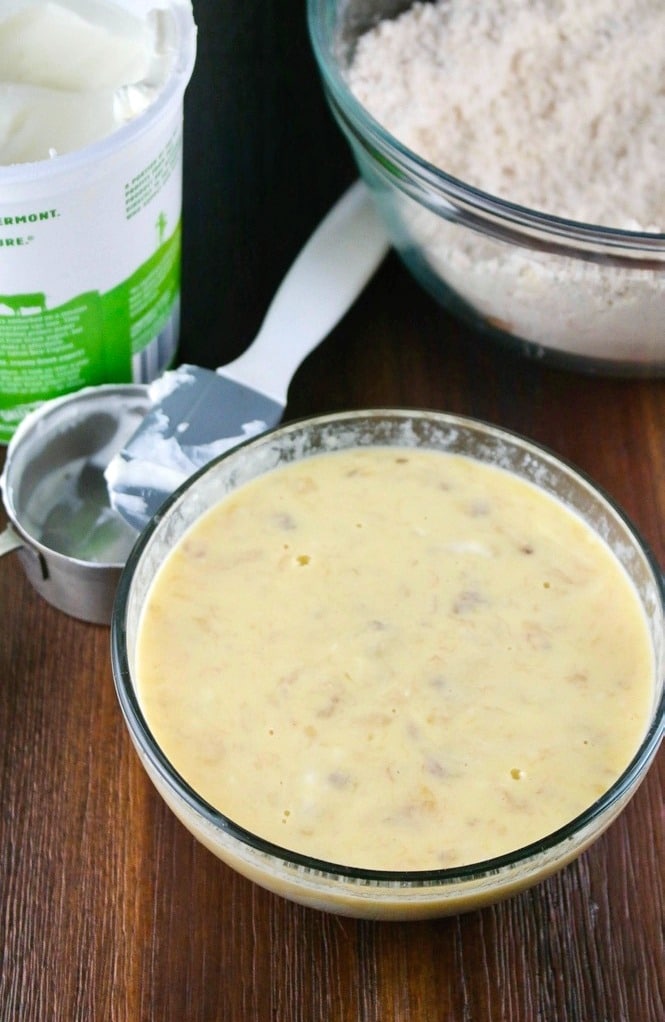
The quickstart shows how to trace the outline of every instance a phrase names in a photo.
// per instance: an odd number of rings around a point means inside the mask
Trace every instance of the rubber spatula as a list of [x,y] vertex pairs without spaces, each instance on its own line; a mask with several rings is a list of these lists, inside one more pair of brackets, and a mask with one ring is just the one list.
[[212,458],[248,438],[276,425],[282,417],[291,380],[302,361],[330,332],[358,296],[389,250],[389,240],[366,186],[359,180],[342,196],[309,239],[277,291],[255,340],[240,357],[215,370],[185,365],[164,374],[149,388],[153,403],[141,425],[107,467],[105,475],[112,506],[135,528],[142,529],[171,492]]

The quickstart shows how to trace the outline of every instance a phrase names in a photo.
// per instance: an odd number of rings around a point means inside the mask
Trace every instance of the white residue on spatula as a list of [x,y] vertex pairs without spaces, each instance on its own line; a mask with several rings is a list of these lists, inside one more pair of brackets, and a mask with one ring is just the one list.
[[[144,428],[131,442],[131,460],[115,457],[106,469],[105,475],[113,507],[121,512],[125,510],[136,517],[147,513],[147,504],[140,491],[153,490],[165,496],[171,493],[200,468],[219,455],[242,442],[265,431],[268,423],[258,419],[243,423],[239,434],[220,438],[207,444],[195,445],[181,444],[172,432],[169,418],[162,410],[152,412],[150,428]],[[166,381],[162,378],[150,387],[150,397],[161,399],[184,381],[181,374],[176,381]],[[187,423],[181,423],[176,428],[176,433],[186,431]]]
[[156,406],[175,391],[185,385],[196,383],[196,375],[186,366],[181,366],[176,369],[165,372],[150,384],[148,390],[150,399]]

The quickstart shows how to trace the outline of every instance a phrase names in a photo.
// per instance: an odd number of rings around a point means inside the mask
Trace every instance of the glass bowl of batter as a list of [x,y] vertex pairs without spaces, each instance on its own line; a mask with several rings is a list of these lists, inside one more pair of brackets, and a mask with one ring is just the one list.
[[575,2],[530,5],[519,0],[499,6],[459,0],[420,4],[399,0],[307,0],[310,35],[328,104],[382,213],[400,258],[425,289],[458,317],[523,354],[568,368],[611,375],[662,375],[665,370],[665,198],[662,178],[663,138],[655,96],[663,89],[663,67],[657,43],[665,29],[665,12],[657,0],[638,10],[624,4],[618,17],[613,0],[599,0],[592,17]]
[[622,811],[645,775],[663,737],[664,593],[662,576],[650,552],[619,508],[587,479],[548,451],[518,436],[461,416],[399,409],[341,413],[287,424],[227,453],[187,481],[140,536],[120,581],[112,627],[113,669],[120,706],[140,759],[158,791],[184,825],[219,858],[250,879],[288,899],[331,912],[366,918],[417,919],[467,911],[516,894],[566,866],[592,844]]

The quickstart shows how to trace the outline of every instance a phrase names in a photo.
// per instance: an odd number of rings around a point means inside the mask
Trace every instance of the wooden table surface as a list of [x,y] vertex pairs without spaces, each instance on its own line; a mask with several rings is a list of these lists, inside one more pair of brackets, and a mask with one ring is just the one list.
[[[283,901],[235,874],[195,842],[164,806],[138,763],[117,705],[111,674],[108,629],[77,622],[52,609],[31,590],[14,555],[0,561],[0,1022],[214,1022],[392,1022],[661,1022],[665,1017],[663,878],[665,761],[662,751],[626,812],[584,856],[556,877],[497,907],[425,923],[377,923],[333,917]],[[247,346],[281,277],[310,229],[355,173],[323,103],[305,32],[303,5],[298,1],[202,3],[195,4],[200,31],[199,62],[187,97],[186,120],[182,358],[210,366],[226,361]],[[665,380],[607,380],[557,370],[507,353],[459,324],[419,289],[392,254],[346,318],[304,364],[293,381],[285,418],[323,411],[387,405],[424,406],[469,414],[527,434],[583,468],[624,507],[665,565]]]

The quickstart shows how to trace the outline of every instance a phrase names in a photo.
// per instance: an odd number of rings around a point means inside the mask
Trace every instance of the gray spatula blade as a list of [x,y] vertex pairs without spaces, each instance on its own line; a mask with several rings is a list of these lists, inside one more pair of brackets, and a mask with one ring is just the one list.
[[241,442],[278,424],[283,414],[283,404],[238,382],[227,379],[220,372],[190,365],[184,365],[161,377],[156,406],[146,416],[126,446],[106,470],[107,485],[111,488],[113,505],[134,528],[141,530],[168,496],[191,475],[213,458]]
[[285,407],[290,380],[303,359],[324,339],[349,308],[385,256],[391,243],[365,184],[356,181],[339,200],[310,237],[279,287],[254,341],[240,357],[215,371],[187,365],[165,375],[149,387],[154,405],[139,428],[105,471],[111,505],[134,527],[142,530],[168,495],[200,467],[232,446],[279,423]]
[[[186,365],[170,374],[179,381],[177,386],[159,401],[159,407],[177,434],[180,446],[188,448],[203,447],[225,440],[238,442],[246,435],[262,431],[279,422],[285,405],[249,387],[225,377],[222,372]],[[134,435],[132,444],[146,426],[145,420]],[[239,430],[229,433],[230,425],[240,426]]]

